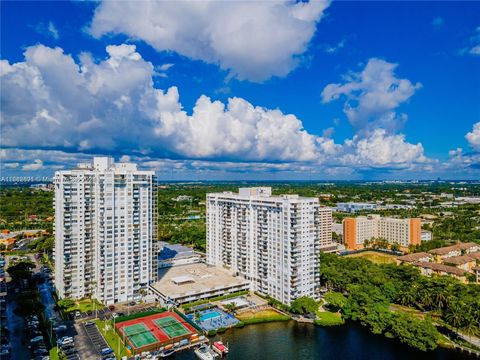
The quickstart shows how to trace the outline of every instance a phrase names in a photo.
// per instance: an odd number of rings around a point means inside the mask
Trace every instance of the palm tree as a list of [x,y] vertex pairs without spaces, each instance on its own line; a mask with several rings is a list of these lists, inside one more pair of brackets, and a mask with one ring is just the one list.
[[430,309],[432,305],[432,298],[430,293],[427,289],[427,291],[421,291],[419,295],[420,301],[424,309]]
[[435,291],[433,295],[434,302],[436,306],[438,309],[442,309],[446,303],[447,302],[447,298],[445,294],[442,290],[437,290],[439,291]]
[[468,321],[462,329],[463,332],[470,337],[476,335],[478,331],[478,327],[473,320],[474,319],[470,319],[473,321]]
[[457,330],[459,329],[463,321],[464,317],[463,311],[462,310],[458,303],[452,303],[448,309],[445,317],[448,323],[449,323]]
[[235,313],[237,309],[237,307],[235,303],[231,302],[232,303],[227,303],[224,307],[227,311],[233,314],[235,314]]
[[410,305],[415,302],[415,297],[411,291],[405,291],[400,294],[399,299],[400,304],[403,305],[407,306]]

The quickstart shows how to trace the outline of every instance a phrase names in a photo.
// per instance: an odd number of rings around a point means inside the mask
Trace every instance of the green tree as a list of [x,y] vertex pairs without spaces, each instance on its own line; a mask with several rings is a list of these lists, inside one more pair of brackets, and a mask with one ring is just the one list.
[[237,307],[235,303],[231,302],[232,303],[227,303],[224,307],[227,311],[233,314],[235,314],[237,310]]
[[305,296],[303,297],[298,298],[292,302],[291,306],[291,310],[293,313],[302,314],[314,313],[318,310],[318,306],[317,302],[313,299]]
[[57,303],[58,308],[65,310],[72,307],[76,304],[74,300],[67,298],[60,300]]
[[342,294],[338,292],[334,292],[330,291],[332,292],[327,292],[324,297],[325,301],[327,302],[326,307],[333,311],[337,311],[342,309],[346,306],[347,302],[347,298]]

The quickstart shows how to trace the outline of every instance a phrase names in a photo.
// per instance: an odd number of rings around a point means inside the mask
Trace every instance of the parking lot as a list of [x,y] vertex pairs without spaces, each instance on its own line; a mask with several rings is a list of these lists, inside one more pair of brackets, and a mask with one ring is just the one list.
[[102,359],[98,352],[102,349],[108,346],[100,335],[100,339],[97,334],[94,330],[89,327],[96,328],[96,326],[85,326],[84,323],[77,323],[75,324],[76,336],[74,337],[75,341],[76,347],[80,355],[81,359]]

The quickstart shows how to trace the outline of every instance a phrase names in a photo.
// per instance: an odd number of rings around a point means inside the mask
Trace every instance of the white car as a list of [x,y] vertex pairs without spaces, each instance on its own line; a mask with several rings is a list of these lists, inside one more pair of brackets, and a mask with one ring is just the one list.
[[53,329],[57,332],[62,332],[67,330],[67,326],[65,325],[60,325],[56,327]]
[[37,342],[43,340],[43,336],[38,336],[33,338],[29,341],[32,343]]
[[70,344],[74,342],[72,337],[65,337],[60,339],[56,342],[60,345],[63,345]]

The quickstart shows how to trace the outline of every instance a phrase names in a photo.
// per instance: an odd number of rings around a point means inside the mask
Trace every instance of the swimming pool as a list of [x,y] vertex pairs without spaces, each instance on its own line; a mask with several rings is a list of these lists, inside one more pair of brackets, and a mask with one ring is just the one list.
[[212,312],[204,313],[204,314],[200,316],[200,321],[203,322],[210,319],[217,317],[219,317],[222,315],[218,312],[216,311],[210,311]]

